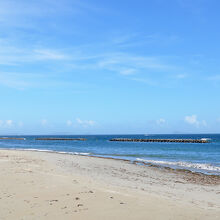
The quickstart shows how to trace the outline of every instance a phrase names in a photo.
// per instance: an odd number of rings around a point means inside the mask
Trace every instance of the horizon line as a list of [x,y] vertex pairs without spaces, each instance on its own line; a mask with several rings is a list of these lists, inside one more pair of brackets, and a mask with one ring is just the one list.
[[213,132],[215,133],[152,133],[147,134],[141,133],[125,133],[111,134],[113,133],[109,134],[58,134],[60,133],[54,134],[0,134],[0,136],[59,136],[57,135],[64,136],[74,136],[79,135],[80,137],[80,135],[84,136],[101,135],[99,136],[104,135],[102,136],[107,135],[142,135],[146,136],[151,135],[194,135],[194,134],[198,135],[202,135],[204,134],[204,135],[208,134],[206,135],[213,134],[220,134],[220,131],[219,133],[215,132],[217,133]]

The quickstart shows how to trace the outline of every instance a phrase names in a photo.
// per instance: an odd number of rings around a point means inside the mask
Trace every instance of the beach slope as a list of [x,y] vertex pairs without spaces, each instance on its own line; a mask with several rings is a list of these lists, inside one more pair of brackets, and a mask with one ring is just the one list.
[[164,169],[160,169],[156,167],[149,167],[133,164],[129,162],[109,159],[63,154],[44,152],[5,150],[0,150],[0,219],[58,219],[121,220],[172,219],[176,220],[181,219],[220,219],[220,180],[218,177],[195,174],[187,172]]

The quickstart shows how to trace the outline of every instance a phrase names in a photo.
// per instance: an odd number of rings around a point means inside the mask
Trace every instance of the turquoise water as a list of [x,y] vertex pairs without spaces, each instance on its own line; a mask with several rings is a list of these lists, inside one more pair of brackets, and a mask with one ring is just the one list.
[[[0,148],[21,149],[54,151],[61,152],[65,152],[73,154],[81,154],[95,156],[101,156],[122,159],[127,159],[132,161],[136,160],[168,167],[177,168],[188,169],[192,171],[201,172],[208,174],[213,174],[220,175],[220,134],[193,134],[191,135],[90,135],[50,136],[20,136],[25,138],[25,140],[0,140]],[[114,138],[120,138],[118,137],[125,138],[179,138],[194,139],[209,138],[211,143],[200,144],[196,143],[168,143],[144,142],[140,143],[130,142],[110,142],[109,139]],[[71,138],[75,137],[80,138],[80,137],[88,139],[86,141],[54,141],[34,140],[40,137],[58,137]]]

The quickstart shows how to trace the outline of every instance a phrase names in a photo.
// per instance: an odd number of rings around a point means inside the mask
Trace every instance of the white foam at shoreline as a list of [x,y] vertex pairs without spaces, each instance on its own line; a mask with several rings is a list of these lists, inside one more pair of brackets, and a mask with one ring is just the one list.
[[[149,160],[142,159],[140,158],[136,158],[137,161],[154,164],[167,165],[172,166],[176,166],[184,168],[190,168],[202,170],[209,171],[214,171],[219,173],[220,171],[220,167],[211,165],[209,164],[193,163],[180,161],[176,162],[167,161]],[[81,152],[71,152],[59,151],[43,149],[25,148],[2,148],[0,149],[11,150],[30,151],[42,152],[55,153],[62,154],[77,155],[88,156],[92,156],[92,154],[91,153]],[[114,157],[113,159],[115,159]]]
[[163,161],[151,160],[146,160],[144,159],[138,158],[135,160],[142,162],[156,164],[166,165],[177,166],[187,168],[201,169],[202,170],[215,171],[220,172],[220,167],[214,166],[209,164],[193,163],[180,161],[178,162]]
[[55,153],[64,154],[79,155],[91,155],[91,153],[79,152],[73,152],[57,151],[53,150],[41,149],[27,148],[28,149],[24,148],[3,148],[1,149],[10,150],[14,150],[27,151],[31,151],[42,152]]

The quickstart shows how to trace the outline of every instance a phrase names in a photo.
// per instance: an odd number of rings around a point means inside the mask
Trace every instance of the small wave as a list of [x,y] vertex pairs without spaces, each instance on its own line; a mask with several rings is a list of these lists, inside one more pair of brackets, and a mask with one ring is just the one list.
[[86,155],[84,156],[89,155],[91,155],[91,153],[86,153],[80,152],[82,153],[76,152],[72,153],[75,155]]
[[201,138],[202,141],[211,141],[211,138]]
[[31,151],[44,152],[57,152],[52,150],[41,149],[27,148],[11,148],[9,149],[16,150],[27,151]]
[[[30,151],[43,152],[54,153],[65,154],[78,155],[82,155],[86,156],[87,155],[91,155],[91,153],[81,152],[73,152],[59,151],[51,150],[43,149],[27,148],[12,148],[8,149],[10,148],[4,148],[7,150],[15,150],[26,151]],[[2,149],[4,149],[3,147]]]
[[142,162],[156,164],[166,165],[177,166],[187,168],[199,169],[203,170],[212,171],[220,172],[220,167],[214,166],[210,164],[193,163],[180,161],[178,162],[163,161],[151,160],[146,160],[139,158],[138,158],[135,160]]

